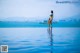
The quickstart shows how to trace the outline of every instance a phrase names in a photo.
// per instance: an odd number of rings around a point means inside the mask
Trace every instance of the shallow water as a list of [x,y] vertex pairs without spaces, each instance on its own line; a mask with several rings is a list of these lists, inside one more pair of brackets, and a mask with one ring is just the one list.
[[49,28],[0,28],[0,45],[8,45],[9,48],[9,52],[7,53],[80,53],[80,34],[79,31],[80,33],[80,28],[53,28],[50,36],[48,29]]

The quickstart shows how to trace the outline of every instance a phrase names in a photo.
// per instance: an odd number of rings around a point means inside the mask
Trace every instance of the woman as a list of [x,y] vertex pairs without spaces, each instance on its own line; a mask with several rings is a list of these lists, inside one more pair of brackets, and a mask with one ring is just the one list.
[[51,14],[49,19],[48,22],[49,27],[49,31],[52,30],[52,25],[53,15],[53,11],[51,9]]

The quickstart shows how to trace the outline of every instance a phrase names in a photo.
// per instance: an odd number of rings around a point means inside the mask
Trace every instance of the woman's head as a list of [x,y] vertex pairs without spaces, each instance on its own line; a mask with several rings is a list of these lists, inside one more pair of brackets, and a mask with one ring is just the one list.
[[51,10],[51,13],[53,13],[53,10]]

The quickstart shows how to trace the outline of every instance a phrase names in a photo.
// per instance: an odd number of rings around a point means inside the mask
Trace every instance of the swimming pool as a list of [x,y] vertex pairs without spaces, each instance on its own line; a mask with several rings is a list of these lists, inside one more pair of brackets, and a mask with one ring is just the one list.
[[80,28],[52,28],[52,34],[51,36],[48,32],[48,28],[43,27],[45,28],[40,28],[36,27],[38,28],[0,28],[0,45],[8,45],[9,52],[7,53],[80,53],[80,34],[79,31],[80,33]]

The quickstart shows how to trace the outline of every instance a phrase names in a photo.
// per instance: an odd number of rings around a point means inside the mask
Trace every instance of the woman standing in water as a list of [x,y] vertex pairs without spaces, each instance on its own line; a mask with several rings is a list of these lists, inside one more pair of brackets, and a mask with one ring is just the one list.
[[48,21],[49,29],[50,30],[52,30],[52,26],[53,14],[53,10],[51,10],[51,14]]

